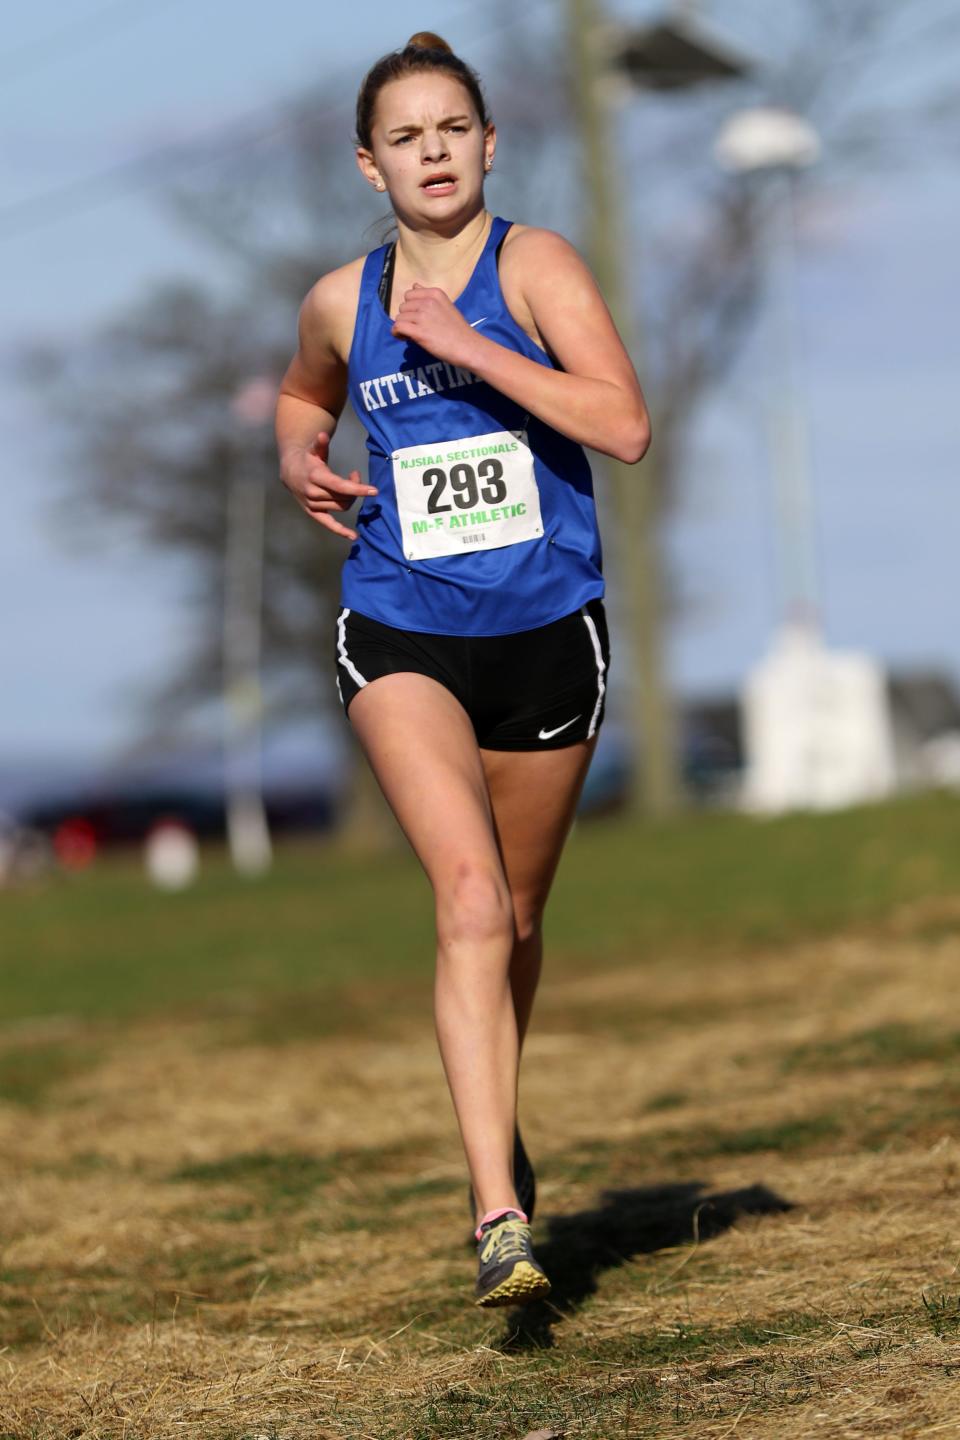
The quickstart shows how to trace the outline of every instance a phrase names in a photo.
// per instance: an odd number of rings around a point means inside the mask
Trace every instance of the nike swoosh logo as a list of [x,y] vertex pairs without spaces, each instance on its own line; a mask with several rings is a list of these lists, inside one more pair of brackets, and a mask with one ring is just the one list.
[[551,738],[567,728],[580,718],[579,713],[564,724],[549,731],[542,729],[538,732],[538,738],[545,740]]
[[474,321],[470,323],[471,328],[475,328],[480,325],[481,325],[490,317],[484,316],[479,319]]

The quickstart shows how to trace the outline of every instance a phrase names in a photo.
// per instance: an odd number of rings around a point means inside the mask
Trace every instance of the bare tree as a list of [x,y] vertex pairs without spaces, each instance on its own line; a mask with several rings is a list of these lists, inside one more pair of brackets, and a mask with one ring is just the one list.
[[[138,304],[76,347],[31,349],[24,373],[42,385],[62,421],[72,521],[92,537],[115,527],[141,544],[189,557],[197,619],[178,670],[160,678],[146,705],[153,730],[169,730],[183,715],[220,695],[223,546],[227,483],[241,443],[254,447],[269,489],[265,595],[266,680],[274,714],[329,707],[335,700],[325,646],[343,552],[305,518],[278,484],[272,435],[239,436],[230,418],[229,399],[251,374],[281,375],[293,347],[297,304],[318,274],[382,239],[383,224],[352,169],[350,100],[302,97],[203,167],[200,181],[182,182],[164,197],[179,221],[206,238],[222,266],[219,286],[176,280],[155,285]],[[617,158],[633,182],[631,222],[642,241],[635,301],[644,334],[644,386],[651,404],[659,463],[658,523],[666,515],[683,471],[683,443],[703,394],[729,369],[756,310],[756,240],[763,198],[755,186],[717,172],[709,157],[712,140],[729,109],[752,100],[787,105],[813,118],[826,142],[826,163],[807,186],[901,158],[905,133],[936,134],[945,153],[956,153],[958,105],[951,73],[914,86],[918,93],[895,104],[870,89],[869,79],[902,44],[920,55],[957,43],[958,28],[941,3],[901,7],[892,0],[805,0],[790,12],[796,23],[739,94],[653,98],[625,105]],[[510,37],[489,92],[504,141],[490,203],[518,219],[555,225],[576,239],[578,228],[573,125],[562,37],[512,16]],[[359,426],[345,416],[332,460],[353,467],[363,440]]]

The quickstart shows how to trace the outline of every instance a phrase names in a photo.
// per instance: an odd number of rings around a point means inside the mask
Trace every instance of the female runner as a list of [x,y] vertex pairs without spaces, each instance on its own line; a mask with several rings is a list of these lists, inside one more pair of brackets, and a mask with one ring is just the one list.
[[[353,543],[344,561],[335,664],[341,699],[376,778],[433,886],[436,909],[435,1023],[468,1166],[478,1255],[475,1300],[481,1306],[523,1303],[551,1287],[530,1246],[535,1180],[516,1125],[518,1065],[541,968],[543,910],[602,722],[609,655],[600,547],[586,445],[634,464],[649,446],[650,424],[640,385],[591,274],[574,249],[556,233],[494,218],[484,207],[483,178],[493,165],[496,136],[476,74],[439,37],[423,31],[372,66],[357,103],[357,163],[366,183],[391,199],[397,240],[318,279],[301,305],[298,349],[281,384],[276,421],[282,480],[313,521]],[[329,441],[348,395],[368,434],[369,480],[335,474],[327,464]],[[335,517],[364,496],[353,530]]]

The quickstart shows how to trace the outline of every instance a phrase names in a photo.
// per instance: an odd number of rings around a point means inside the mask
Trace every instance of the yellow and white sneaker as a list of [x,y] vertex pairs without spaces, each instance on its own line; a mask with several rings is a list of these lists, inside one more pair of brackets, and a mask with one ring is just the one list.
[[479,1267],[475,1290],[475,1302],[478,1306],[489,1307],[523,1304],[546,1295],[551,1290],[551,1284],[532,1252],[530,1226],[524,1213],[515,1209],[506,1209],[482,1224],[476,1232]]

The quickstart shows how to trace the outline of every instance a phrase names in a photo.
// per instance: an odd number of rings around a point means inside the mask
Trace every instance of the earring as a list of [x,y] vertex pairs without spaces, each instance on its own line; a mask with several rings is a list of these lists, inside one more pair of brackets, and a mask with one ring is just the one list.
[[489,159],[485,163],[485,171],[489,173],[493,167],[493,161]]
[[377,191],[382,192],[385,190],[385,184],[381,181],[376,181],[376,187]]

